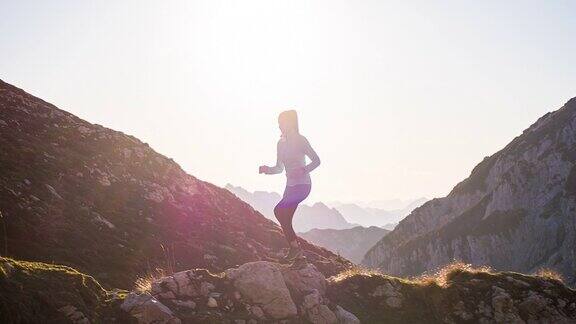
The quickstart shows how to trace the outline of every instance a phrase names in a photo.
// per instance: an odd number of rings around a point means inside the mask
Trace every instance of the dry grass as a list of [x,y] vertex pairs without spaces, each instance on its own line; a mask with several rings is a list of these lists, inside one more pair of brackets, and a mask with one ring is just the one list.
[[[476,267],[466,263],[455,261],[434,272],[426,273],[420,276],[407,279],[401,278],[397,278],[397,279],[406,283],[422,286],[434,285],[443,286],[448,282],[456,275],[463,272],[474,273],[493,273],[493,270],[487,266]],[[330,278],[331,281],[338,282],[354,276],[366,276],[371,277],[373,276],[390,277],[378,270],[356,266],[340,273]]]
[[175,249],[175,244],[173,243],[166,246],[164,244],[160,244],[160,247],[163,253],[163,266],[152,269],[148,264],[148,270],[146,275],[137,279],[134,284],[134,290],[141,293],[146,292],[150,292],[151,288],[152,282],[157,280],[163,277],[169,276],[175,273],[176,264]]
[[153,271],[149,272],[148,274],[143,277],[138,278],[135,282],[134,286],[134,290],[140,293],[149,292],[151,291],[152,282],[166,276],[167,275],[165,270],[163,269],[158,268]]
[[557,282],[564,283],[564,279],[562,275],[555,271],[551,269],[547,268],[540,268],[534,275],[545,279],[559,281]]
[[384,274],[378,270],[372,269],[367,268],[359,266],[355,266],[336,275],[331,277],[330,280],[334,282],[338,282],[354,276],[369,276],[367,277],[376,276],[384,276]]
[[431,285],[435,284],[439,286],[444,286],[456,275],[463,272],[474,273],[491,273],[494,271],[488,266],[475,267],[470,264],[467,264],[459,261],[455,261],[443,267],[435,272],[427,273],[417,277],[411,279],[412,282],[419,285]]

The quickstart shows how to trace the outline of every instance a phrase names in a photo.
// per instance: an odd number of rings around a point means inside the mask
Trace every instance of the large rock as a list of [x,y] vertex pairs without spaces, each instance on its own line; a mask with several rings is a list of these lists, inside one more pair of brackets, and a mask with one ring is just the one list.
[[313,264],[307,264],[306,266],[300,269],[282,268],[282,275],[287,286],[292,293],[297,296],[303,296],[314,290],[318,290],[322,294],[324,294],[326,289],[326,277],[320,272],[317,269]]
[[274,263],[263,261],[259,261],[245,264],[235,269],[230,269],[226,271],[226,277],[233,281],[233,284],[240,293],[252,303],[260,305],[265,314],[274,319],[281,319],[291,317],[297,315],[297,309],[292,299],[283,277],[280,269],[278,265]]
[[213,274],[203,269],[198,269],[179,272],[156,280],[151,284],[151,294],[133,295],[127,299],[123,308],[135,316],[142,318],[143,307],[137,308],[133,305],[147,305],[152,302],[155,311],[166,311],[164,305],[157,303],[156,299],[167,306],[185,323],[253,323],[270,322],[278,323],[349,324],[358,324],[357,318],[326,298],[327,280],[321,272],[312,264],[308,264],[298,269],[266,261],[259,261],[245,264],[237,268],[229,269],[222,273]]
[[126,298],[122,304],[121,309],[129,313],[136,318],[139,324],[177,324],[181,323],[180,319],[176,317],[172,311],[151,295],[147,293],[139,294],[132,292]]
[[338,323],[343,324],[360,324],[360,321],[355,315],[341,307],[341,306],[337,305],[335,310],[334,313],[338,319]]
[[303,312],[305,313],[307,318],[311,323],[316,324],[334,324],[338,322],[337,316],[332,311],[324,302],[322,296],[318,290],[314,289],[309,295],[305,296],[302,305]]

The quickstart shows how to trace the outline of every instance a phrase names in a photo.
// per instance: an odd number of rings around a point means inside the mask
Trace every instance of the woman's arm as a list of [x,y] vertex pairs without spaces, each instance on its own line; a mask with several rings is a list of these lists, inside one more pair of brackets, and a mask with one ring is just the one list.
[[264,166],[260,167],[260,173],[271,174],[277,174],[283,172],[284,168],[280,155],[280,141],[277,145],[277,158],[276,165],[272,167],[266,166]]
[[304,137],[303,136],[304,146],[304,153],[310,158],[311,162],[304,167],[305,171],[309,173],[311,172],[318,167],[321,163],[320,159],[316,152],[315,151],[311,146],[308,140]]

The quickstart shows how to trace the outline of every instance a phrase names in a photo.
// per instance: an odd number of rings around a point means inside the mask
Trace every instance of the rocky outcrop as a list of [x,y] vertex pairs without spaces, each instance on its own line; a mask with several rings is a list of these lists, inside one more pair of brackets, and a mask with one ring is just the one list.
[[359,226],[349,229],[314,229],[304,233],[299,233],[300,237],[305,239],[312,243],[325,248],[344,257],[349,260],[355,263],[360,263],[368,250],[390,231],[376,226],[366,227]]
[[475,168],[469,178],[457,185],[447,197],[430,201],[410,214],[390,233],[368,251],[363,261],[365,265],[381,269],[387,273],[404,276],[415,275],[435,269],[454,260],[459,260],[477,265],[489,265],[493,268],[531,273],[541,268],[551,268],[561,273],[570,285],[576,283],[576,199],[576,98],[566,103],[564,107],[541,118],[502,150],[487,158]]
[[135,318],[140,323],[151,323],[174,324],[179,324],[182,322],[173,313],[170,309],[161,303],[154,297],[147,293],[138,294],[134,293],[130,293],[121,305],[121,309],[127,312]]
[[297,312],[296,304],[292,301],[288,288],[285,283],[280,269],[276,264],[267,262],[254,262],[245,264],[236,269],[231,269],[226,271],[226,277],[232,280],[234,286],[239,292],[243,296],[252,304],[259,305],[265,315],[273,319],[279,319],[296,316]]
[[130,316],[120,309],[122,294],[118,291],[107,291],[93,278],[72,268],[60,265],[37,262],[20,261],[8,258],[0,257],[0,323],[71,323],[78,324],[101,323],[130,323]]
[[205,270],[188,270],[152,281],[150,292],[132,293],[125,299],[122,308],[137,319],[138,323],[197,323],[204,322],[239,323],[255,323],[281,321],[288,323],[359,323],[356,316],[330,301],[326,295],[327,281],[323,274],[313,265],[309,264],[297,269],[271,262],[259,261],[244,264],[236,268],[229,269],[220,274],[213,274]]
[[517,273],[496,273],[485,270],[478,270],[465,267],[453,269],[437,277],[430,277],[417,280],[405,280],[376,273],[350,272],[331,278],[327,295],[330,300],[352,312],[364,323],[424,323],[428,324],[457,323],[576,323],[576,292],[557,280],[548,278],[522,275]]
[[465,265],[454,265],[437,276],[412,280],[402,279],[357,269],[349,270],[327,279],[314,265],[309,264],[297,269],[266,261],[252,262],[215,274],[203,269],[186,270],[149,281],[147,288],[132,292],[120,290],[105,290],[91,277],[65,266],[0,258],[0,323],[228,323],[232,324],[283,323],[343,323],[347,324],[374,323],[576,323],[576,292],[548,274],[544,276],[527,276],[522,274],[473,269]]
[[[286,245],[280,228],[228,191],[188,175],[172,160],[157,153],[146,144],[131,136],[87,122],[0,80],[0,208],[7,231],[2,233],[2,254],[21,259],[42,261],[68,265],[92,275],[107,287],[131,288],[134,281],[148,269],[171,268],[175,271],[197,267],[220,271],[245,262],[274,259]],[[335,274],[351,264],[328,251],[303,242],[310,260],[318,265],[318,269],[327,275]]]

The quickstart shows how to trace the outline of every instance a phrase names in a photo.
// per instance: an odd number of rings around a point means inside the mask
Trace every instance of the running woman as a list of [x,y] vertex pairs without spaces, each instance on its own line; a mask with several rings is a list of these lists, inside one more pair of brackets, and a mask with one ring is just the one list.
[[[264,166],[259,166],[259,173],[268,175],[282,173],[285,168],[287,180],[284,192],[283,197],[274,209],[274,213],[282,228],[285,237],[289,244],[290,248],[287,255],[281,260],[286,263],[300,259],[304,259],[303,251],[300,246],[297,236],[292,225],[292,220],[299,203],[306,199],[310,193],[311,189],[311,180],[310,173],[320,165],[320,159],[306,138],[299,133],[298,120],[296,110],[289,110],[281,113],[278,119],[279,127],[282,133],[277,145],[277,161],[274,167]],[[306,155],[310,159],[310,163],[306,165]]]

